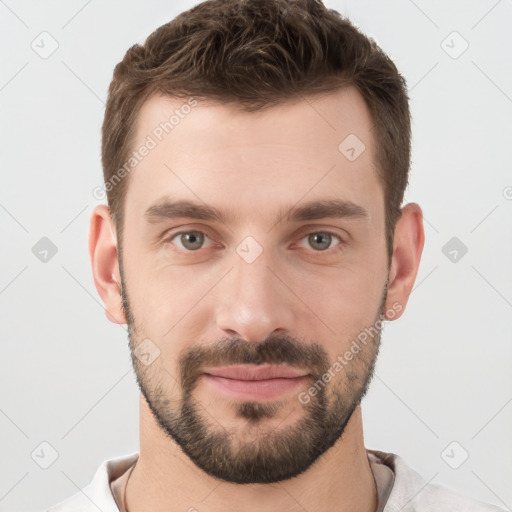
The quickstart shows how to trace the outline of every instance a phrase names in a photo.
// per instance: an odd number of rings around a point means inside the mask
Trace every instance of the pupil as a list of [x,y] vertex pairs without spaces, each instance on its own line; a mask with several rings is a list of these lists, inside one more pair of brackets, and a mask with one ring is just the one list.
[[[313,238],[316,244],[323,245],[325,246],[320,249],[322,250],[326,249],[328,247],[329,243],[328,241],[326,242],[325,240],[327,239],[328,240],[329,235],[318,233],[320,234],[317,234],[313,235]],[[322,239],[324,239],[324,240],[323,244],[322,243]]]
[[197,233],[186,233],[184,236],[186,243],[190,244],[195,247],[192,248],[197,248],[198,240],[199,242],[199,247],[201,244],[201,237],[197,235],[199,234]]

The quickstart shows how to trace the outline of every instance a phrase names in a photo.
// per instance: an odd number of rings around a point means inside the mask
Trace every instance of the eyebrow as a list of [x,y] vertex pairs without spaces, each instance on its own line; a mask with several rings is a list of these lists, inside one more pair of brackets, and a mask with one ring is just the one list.
[[[289,222],[296,222],[328,218],[364,220],[369,219],[369,213],[365,208],[350,201],[333,199],[327,200],[311,201],[298,207],[284,208],[278,211],[277,216],[278,221],[285,219]],[[144,216],[149,223],[158,223],[166,220],[180,218],[187,218],[210,221],[217,221],[227,225],[235,220],[235,215],[222,211],[210,206],[185,200],[172,201],[165,199],[150,206],[145,212]]]

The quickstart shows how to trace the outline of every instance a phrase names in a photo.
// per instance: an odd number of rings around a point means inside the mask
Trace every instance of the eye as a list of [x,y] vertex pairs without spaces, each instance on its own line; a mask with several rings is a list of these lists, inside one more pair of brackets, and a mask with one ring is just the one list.
[[204,233],[200,231],[184,231],[175,234],[171,237],[167,239],[166,243],[174,243],[173,240],[178,239],[176,245],[188,251],[196,251],[202,248],[203,244],[206,239],[210,240],[208,236]]
[[[169,237],[164,242],[174,244],[188,252],[193,252],[209,246],[203,246],[206,240],[212,241],[204,232],[195,230],[185,231],[176,233]],[[342,238],[338,235],[329,231],[310,232],[300,240],[307,240],[307,244],[318,252],[322,252],[342,244],[343,242]],[[333,245],[335,239],[339,242]]]
[[[312,232],[305,236],[302,240],[306,239],[309,246],[317,250],[317,252],[325,251],[331,248],[342,244],[343,242],[340,236],[334,233],[327,231],[319,231],[317,232]],[[338,240],[338,243],[333,246],[331,244],[334,240]]]

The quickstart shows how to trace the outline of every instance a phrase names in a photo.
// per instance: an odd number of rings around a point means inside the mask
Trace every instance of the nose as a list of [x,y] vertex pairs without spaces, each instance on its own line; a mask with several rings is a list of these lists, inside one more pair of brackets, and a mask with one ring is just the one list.
[[230,337],[239,337],[247,341],[262,341],[276,331],[290,332],[296,328],[298,302],[289,288],[293,289],[293,285],[286,283],[286,277],[278,265],[264,252],[250,264],[236,254],[233,259],[234,267],[222,282],[218,292],[219,299],[216,308],[216,319],[217,327]]

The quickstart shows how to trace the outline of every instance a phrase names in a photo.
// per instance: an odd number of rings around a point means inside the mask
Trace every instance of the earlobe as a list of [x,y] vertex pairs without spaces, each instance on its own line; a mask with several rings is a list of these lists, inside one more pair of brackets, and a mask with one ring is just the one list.
[[114,323],[125,324],[126,320],[122,305],[117,243],[109,208],[104,205],[98,205],[93,211],[90,222],[89,239],[89,251],[92,267],[93,276],[96,288],[105,306],[105,312],[108,319]]
[[396,225],[392,261],[389,274],[389,283],[386,304],[386,312],[393,309],[393,316],[385,314],[386,320],[393,320],[398,318],[402,315],[413,287],[417,275],[424,243],[424,233],[422,209],[415,203],[409,203],[402,208],[402,214]]

